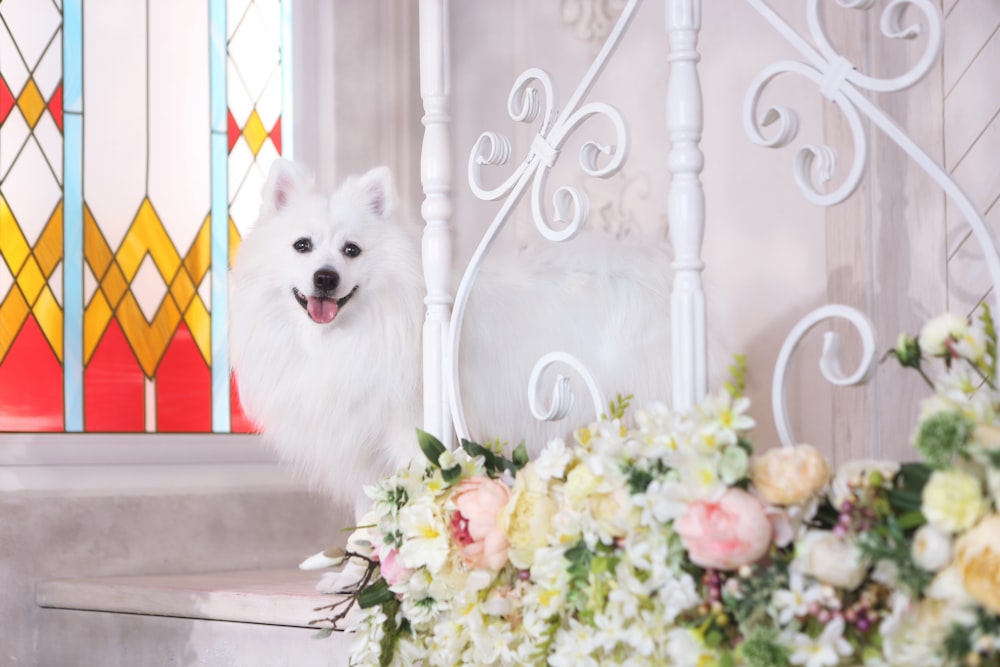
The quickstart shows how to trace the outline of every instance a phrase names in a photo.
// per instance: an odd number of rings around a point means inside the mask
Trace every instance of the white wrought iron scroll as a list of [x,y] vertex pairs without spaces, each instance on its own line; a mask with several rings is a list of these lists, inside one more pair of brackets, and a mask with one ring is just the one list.
[[419,0],[420,84],[425,113],[422,120],[425,128],[421,157],[421,179],[425,195],[421,211],[425,226],[422,242],[422,257],[427,293],[425,298],[426,312],[423,332],[424,428],[450,447],[452,433],[446,386],[446,347],[451,299],[451,237],[448,224],[452,210],[450,195],[452,173],[448,106],[450,90],[449,77],[448,20],[449,0]]
[[[818,173],[821,182],[828,180],[835,164],[836,154],[830,146],[805,146],[797,152],[794,167],[795,179],[804,196],[811,202],[826,206],[841,202],[853,193],[860,182],[866,164],[867,144],[861,120],[863,115],[901,148],[938,184],[959,209],[982,248],[994,290],[995,308],[1000,308],[1000,259],[983,218],[969,198],[943,168],[925,152],[887,115],[862,92],[895,92],[905,89],[925,77],[937,61],[942,47],[943,19],[939,8],[929,0],[891,0],[882,11],[880,26],[882,34],[888,39],[911,39],[926,34],[926,43],[917,64],[898,76],[887,78],[870,77],[861,72],[832,46],[823,23],[819,0],[807,0],[806,6],[810,43],[792,28],[763,0],[746,0],[758,13],[801,54],[806,62],[782,61],[765,68],[751,85],[744,104],[744,126],[752,141],[767,147],[787,146],[796,137],[798,128],[797,116],[793,110],[782,107],[771,107],[761,114],[757,108],[762,91],[771,80],[784,73],[798,74],[816,83],[823,95],[841,109],[850,127],[854,143],[854,160],[843,183],[826,194],[820,191],[813,179]],[[874,358],[866,348],[875,337],[870,322],[853,309],[830,311],[819,309],[799,322],[785,341],[775,374],[772,399],[775,417],[783,445],[790,446],[794,441],[785,413],[785,377],[788,359],[807,331],[821,320],[831,317],[844,317],[852,323],[861,335],[866,350],[862,365],[851,378],[844,378],[833,361],[837,346],[836,334],[828,334],[821,364],[828,379],[865,381],[871,374]],[[836,4],[843,10],[871,10],[875,0],[836,0]],[[910,21],[909,9],[917,10],[924,21]],[[769,139],[764,135],[763,128],[773,126]],[[840,310],[845,306],[829,306]]]
[[[485,131],[476,142],[470,154],[468,172],[470,187],[478,198],[491,201],[505,199],[471,258],[456,292],[448,336],[449,365],[451,372],[449,397],[455,428],[460,438],[469,437],[461,399],[459,371],[460,333],[470,293],[484,258],[515,207],[531,183],[531,208],[536,228],[549,241],[564,241],[580,232],[590,212],[588,198],[583,190],[568,185],[554,189],[551,205],[555,218],[550,219],[543,201],[550,171],[558,158],[563,145],[575,130],[593,117],[600,117],[611,123],[615,133],[615,144],[584,142],[579,155],[580,166],[588,176],[603,178],[613,175],[620,169],[628,152],[628,136],[624,120],[618,110],[608,104],[583,101],[618,46],[635,13],[640,0],[629,0],[593,62],[565,105],[558,104],[555,87],[548,74],[540,69],[530,67],[517,78],[508,97],[508,114],[514,122],[538,123],[538,129],[526,157],[500,185],[491,188],[483,185],[482,168],[506,165],[511,156],[511,142],[505,135]],[[567,363],[584,378],[591,391],[597,416],[605,403],[591,374],[576,360],[561,353],[556,357],[541,360],[532,374],[531,395],[536,400],[542,371],[557,362]],[[532,411],[553,419],[565,411],[557,408],[571,399],[556,396],[551,410],[537,410],[537,401],[532,399]],[[560,377],[556,382],[556,390],[567,390],[567,382]]]

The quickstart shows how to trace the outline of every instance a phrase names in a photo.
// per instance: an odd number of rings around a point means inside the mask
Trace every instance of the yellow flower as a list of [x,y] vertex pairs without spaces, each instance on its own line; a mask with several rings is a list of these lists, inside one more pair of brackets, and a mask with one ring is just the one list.
[[988,502],[983,494],[980,481],[972,475],[960,470],[937,470],[932,473],[923,490],[922,497],[922,511],[928,522],[941,530],[952,533],[962,532],[973,526],[984,515],[988,508]]
[[535,550],[547,545],[552,532],[552,518],[558,510],[556,502],[550,497],[546,483],[541,480],[536,473],[533,464],[529,464],[518,472],[510,498],[500,517],[500,524],[506,534],[509,544],[508,558],[517,567],[523,569],[530,568],[534,561]]
[[769,450],[754,460],[751,465],[751,477],[754,487],[765,501],[773,505],[796,505],[806,502],[827,485],[831,475],[830,467],[818,450],[807,444],[801,444],[794,447],[782,447]]
[[992,514],[962,536],[957,540],[955,550],[956,564],[966,590],[970,596],[994,614],[1000,614],[1000,515]]

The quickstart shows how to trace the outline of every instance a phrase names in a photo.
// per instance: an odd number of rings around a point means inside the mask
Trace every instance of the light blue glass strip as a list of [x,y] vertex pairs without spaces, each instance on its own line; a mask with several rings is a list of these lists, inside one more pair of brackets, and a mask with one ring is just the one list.
[[82,70],[83,52],[82,0],[64,0],[63,7],[63,105],[64,113],[82,113],[83,109],[82,101],[83,93],[83,74]]
[[231,431],[230,381],[228,346],[228,153],[226,83],[226,0],[210,0],[209,7],[210,46],[209,50],[211,142],[210,146],[211,194],[210,250],[211,278],[212,427],[214,432],[227,432]]
[[64,96],[63,219],[63,363],[65,428],[66,432],[81,432],[84,428],[83,393],[83,290],[84,278],[83,221],[83,67],[83,43],[82,0],[65,0],[63,6],[63,92]]
[[282,155],[290,159],[294,159],[294,140],[293,69],[293,17],[292,0],[281,0],[281,65],[282,87],[281,113],[282,123],[281,133]]
[[227,61],[227,0],[209,0],[209,23],[210,39],[209,50],[210,98],[210,117],[211,131],[227,133],[226,65]]

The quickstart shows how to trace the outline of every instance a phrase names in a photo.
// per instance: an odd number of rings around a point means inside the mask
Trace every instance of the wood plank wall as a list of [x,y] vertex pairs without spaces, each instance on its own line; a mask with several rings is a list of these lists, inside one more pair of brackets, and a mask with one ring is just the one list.
[[[872,317],[881,350],[890,348],[901,330],[916,334],[924,321],[944,311],[970,314],[991,289],[979,246],[955,208],[937,186],[876,128],[869,128],[870,170],[853,199],[827,211],[829,293],[831,301],[857,306]],[[916,87],[900,93],[871,96],[925,151],[951,172],[985,217],[996,239],[1000,228],[1000,4],[997,0],[943,0],[941,6],[946,18],[945,44],[939,65]],[[920,402],[928,393],[914,375],[891,362],[882,364],[868,387],[835,390],[833,400],[835,458],[839,460],[870,456],[907,460],[915,456],[909,442]],[[878,23],[880,11],[858,14],[834,9],[831,32],[845,40],[847,54],[866,72],[884,76],[902,71],[915,62],[921,42],[902,48],[881,36]],[[826,118],[825,135],[830,144],[849,151],[850,138],[836,111]]]

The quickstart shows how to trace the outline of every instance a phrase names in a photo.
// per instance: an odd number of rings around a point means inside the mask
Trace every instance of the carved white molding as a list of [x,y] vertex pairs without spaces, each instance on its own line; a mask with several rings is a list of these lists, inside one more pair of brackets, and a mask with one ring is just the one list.
[[561,18],[564,23],[572,27],[576,36],[583,41],[597,44],[606,39],[615,23],[615,19],[626,5],[626,0],[562,0],[560,11]]

